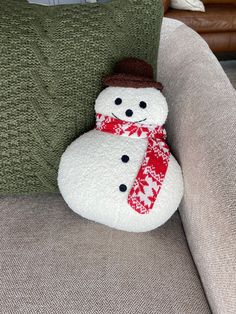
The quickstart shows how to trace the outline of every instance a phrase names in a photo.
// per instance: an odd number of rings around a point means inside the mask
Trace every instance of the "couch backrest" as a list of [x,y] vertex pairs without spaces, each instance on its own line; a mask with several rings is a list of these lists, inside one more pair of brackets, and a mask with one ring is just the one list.
[[234,0],[203,0],[201,1],[205,4],[236,4],[236,1]]
[[164,9],[164,11],[165,13],[168,9],[170,4],[170,0],[162,0],[163,5]]
[[[236,6],[236,0],[203,0],[201,1],[205,4],[235,4]],[[164,8],[164,12],[166,12],[170,4],[170,0],[162,0]]]

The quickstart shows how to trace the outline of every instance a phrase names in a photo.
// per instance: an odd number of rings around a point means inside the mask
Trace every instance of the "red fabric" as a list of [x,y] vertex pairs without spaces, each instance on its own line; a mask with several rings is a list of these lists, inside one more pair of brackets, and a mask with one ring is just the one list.
[[152,209],[162,186],[166,173],[170,156],[170,151],[168,146],[165,142],[166,136],[166,132],[164,128],[156,125],[144,125],[144,124],[128,122],[104,115],[98,113],[97,115],[96,130],[109,133],[120,136],[124,136],[143,139],[144,138],[148,138],[148,144],[144,159],[128,196],[128,202],[131,207],[140,214],[148,214]]

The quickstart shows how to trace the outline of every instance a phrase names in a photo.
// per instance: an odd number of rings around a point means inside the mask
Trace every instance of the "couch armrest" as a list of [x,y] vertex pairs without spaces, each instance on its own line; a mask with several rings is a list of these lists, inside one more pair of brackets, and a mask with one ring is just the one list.
[[163,22],[158,65],[158,80],[162,82],[169,107],[169,113],[167,128],[169,142],[173,152],[179,161],[183,170],[185,189],[185,194],[180,207],[180,211],[188,243],[200,276],[211,307],[214,313],[236,313],[236,156],[236,93],[216,58],[212,53],[203,39],[195,32],[183,24],[174,20],[164,18]]

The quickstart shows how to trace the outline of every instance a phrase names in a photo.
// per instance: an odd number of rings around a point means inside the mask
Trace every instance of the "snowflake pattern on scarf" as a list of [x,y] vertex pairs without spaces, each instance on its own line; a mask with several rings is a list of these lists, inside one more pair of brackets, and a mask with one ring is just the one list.
[[170,156],[170,151],[168,146],[165,141],[166,139],[166,132],[163,127],[154,125],[146,125],[138,123],[128,122],[97,113],[96,118],[96,130],[120,136],[125,136],[133,138],[148,138],[148,144],[144,159],[128,195],[128,203],[134,210],[140,214],[148,214],[152,209],[163,184],[167,170]]

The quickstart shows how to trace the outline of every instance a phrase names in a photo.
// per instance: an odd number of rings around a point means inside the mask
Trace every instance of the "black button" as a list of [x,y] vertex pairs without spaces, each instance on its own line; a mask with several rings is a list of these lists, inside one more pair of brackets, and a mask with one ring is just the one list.
[[129,160],[129,156],[125,155],[124,154],[121,158],[122,162],[127,163]]
[[122,183],[119,187],[120,191],[122,192],[126,192],[127,190],[127,186],[123,184]]
[[118,105],[120,105],[122,103],[122,99],[120,98],[116,98],[115,100],[115,104]]
[[133,111],[129,109],[126,111],[126,116],[129,117],[131,117],[133,115]]
[[139,105],[142,109],[145,109],[147,106],[146,102],[142,101],[141,101]]

